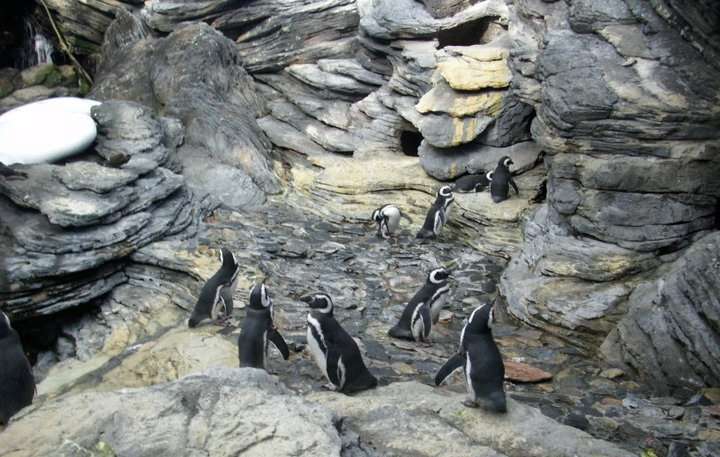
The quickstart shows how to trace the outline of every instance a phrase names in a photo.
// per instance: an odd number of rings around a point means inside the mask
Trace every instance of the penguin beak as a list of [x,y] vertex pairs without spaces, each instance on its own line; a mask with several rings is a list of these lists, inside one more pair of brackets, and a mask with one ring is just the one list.
[[305,295],[307,296],[300,297],[299,300],[309,305],[313,300],[313,296],[311,295]]

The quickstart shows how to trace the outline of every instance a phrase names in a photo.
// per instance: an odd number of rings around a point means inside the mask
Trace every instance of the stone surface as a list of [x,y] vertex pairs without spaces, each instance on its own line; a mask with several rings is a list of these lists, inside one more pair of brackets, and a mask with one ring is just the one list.
[[[117,455],[158,456],[186,455],[188,451],[216,455],[267,455],[290,456],[309,451],[316,455],[339,455],[341,442],[333,423],[333,417],[329,412],[290,394],[286,388],[262,370],[217,368],[204,373],[186,377],[179,381],[150,388],[98,393],[84,393],[61,398],[31,409],[4,431],[0,451],[3,455],[30,456],[56,455],[62,447],[88,450],[103,442]],[[157,420],[160,412],[163,419]]]
[[630,297],[628,313],[604,343],[603,350],[607,358],[623,362],[640,372],[643,377],[652,380],[655,388],[666,391],[673,387],[689,386],[700,387],[717,385],[720,377],[720,359],[717,343],[720,339],[717,322],[720,314],[720,304],[717,287],[720,282],[720,264],[718,258],[720,233],[715,232],[697,242],[678,259],[669,266],[669,270],[658,281],[641,284]]
[[552,374],[540,369],[520,362],[510,361],[504,361],[505,369],[505,379],[513,382],[526,383],[535,383],[548,381],[552,379]]
[[[241,65],[241,58],[232,42],[205,24],[196,24],[183,27],[164,38],[140,40],[128,43],[123,48],[110,48],[112,53],[104,56],[92,94],[97,99],[122,98],[144,103],[152,107],[162,106],[164,115],[179,118],[186,128],[183,146],[178,151],[179,160],[191,169],[199,150],[206,158],[206,167],[192,170],[199,179],[192,179],[192,187],[201,193],[213,195],[220,203],[233,207],[243,203],[243,198],[226,198],[230,193],[215,194],[217,187],[234,186],[234,191],[239,194],[275,193],[279,191],[279,181],[273,171],[269,156],[270,144],[255,120],[262,110],[262,100],[253,87],[252,80]],[[242,174],[247,175],[250,179],[236,179]],[[252,198],[248,201],[254,204],[258,199]],[[227,168],[234,168],[231,173],[226,172]],[[211,164],[217,164],[217,172]],[[243,188],[236,187],[239,182]]]

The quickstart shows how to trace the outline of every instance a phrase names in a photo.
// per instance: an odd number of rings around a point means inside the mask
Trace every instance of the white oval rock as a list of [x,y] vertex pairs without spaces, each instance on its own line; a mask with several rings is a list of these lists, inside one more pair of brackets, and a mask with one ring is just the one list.
[[0,162],[7,164],[29,164],[51,162],[83,151],[92,144],[97,134],[97,127],[90,115],[91,108],[101,103],[96,101],[72,97],[60,97],[27,104],[0,115]]

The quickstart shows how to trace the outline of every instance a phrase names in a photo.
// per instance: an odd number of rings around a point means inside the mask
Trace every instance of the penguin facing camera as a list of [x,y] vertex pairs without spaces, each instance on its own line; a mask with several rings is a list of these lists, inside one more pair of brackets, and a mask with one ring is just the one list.
[[498,203],[508,199],[510,185],[514,190],[517,196],[519,195],[519,191],[510,171],[510,166],[514,164],[511,158],[507,156],[503,156],[499,161],[497,166],[493,172],[487,176],[490,180],[490,191],[493,202]]
[[401,212],[395,205],[387,204],[373,211],[371,218],[377,225],[378,228],[377,235],[380,238],[388,239],[398,231],[400,220],[402,217],[412,224],[412,220],[406,215]]
[[480,407],[489,411],[503,413],[507,411],[504,387],[504,377],[505,371],[502,357],[492,335],[493,311],[493,305],[486,304],[474,309],[461,332],[459,350],[440,369],[436,375],[435,380],[436,387],[442,384],[456,369],[464,368],[468,397],[462,404],[469,407]]
[[451,272],[443,268],[437,268],[429,272],[423,286],[411,299],[407,304],[397,324],[388,331],[389,336],[401,339],[423,342],[428,342],[432,325],[438,322],[440,312],[445,303],[449,289],[448,280],[451,276]]
[[320,293],[303,297],[300,300],[308,304],[311,309],[307,317],[307,343],[313,358],[323,374],[330,383],[330,388],[348,394],[377,387],[378,380],[370,373],[364,362],[358,346],[354,339],[350,336],[334,318],[334,305],[332,300],[327,294]]
[[24,353],[18,333],[13,329],[9,318],[4,312],[0,311],[0,425],[6,425],[11,417],[23,408],[31,404],[36,390],[35,383],[30,364]]
[[491,181],[490,177],[492,172],[487,173],[483,170],[479,170],[478,173],[464,175],[460,177],[453,183],[452,188],[453,192],[463,193],[482,192],[489,186]]
[[438,236],[443,227],[447,222],[448,209],[450,205],[454,200],[454,196],[450,185],[444,185],[437,192],[435,201],[431,206],[426,216],[423,226],[417,234],[415,238],[422,239],[434,238]]
[[241,333],[238,338],[238,347],[240,367],[249,367],[265,369],[269,342],[272,342],[281,353],[284,360],[288,360],[289,356],[288,347],[283,337],[277,330],[273,321],[273,304],[266,287],[263,283],[252,285],[246,317],[243,322]]
[[232,294],[235,289],[240,267],[234,254],[228,249],[223,247],[220,251],[220,257],[221,267],[203,286],[188,323],[189,328],[194,328],[202,321],[206,319],[217,319],[221,317],[229,317],[232,309]]

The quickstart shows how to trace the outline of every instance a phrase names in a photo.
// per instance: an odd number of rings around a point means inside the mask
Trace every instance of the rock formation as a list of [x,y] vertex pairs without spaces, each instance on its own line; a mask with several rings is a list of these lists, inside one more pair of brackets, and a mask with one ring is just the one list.
[[52,64],[41,64],[21,71],[13,68],[0,69],[0,114],[25,104],[53,97],[70,96],[77,96],[80,92],[78,78],[73,66],[56,66]]

